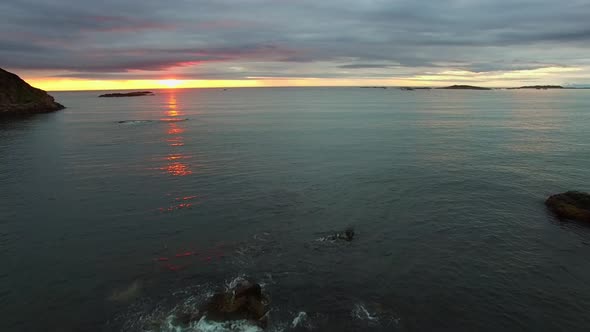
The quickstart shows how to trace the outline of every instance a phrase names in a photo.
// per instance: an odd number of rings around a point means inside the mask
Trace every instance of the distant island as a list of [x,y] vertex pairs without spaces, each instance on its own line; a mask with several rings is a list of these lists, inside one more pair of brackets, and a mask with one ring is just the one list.
[[[397,87],[395,88],[403,91],[426,90],[436,89],[457,90],[505,90],[528,89],[544,90],[551,89],[590,89],[590,87],[573,87],[557,85],[536,85],[516,87],[496,87],[492,88],[469,85],[456,84],[451,86],[441,87],[419,87],[405,86]],[[383,86],[362,86],[359,88],[382,89],[386,89],[389,87]]]
[[154,94],[153,92],[149,91],[135,91],[137,92],[119,93],[111,93],[99,95],[99,97],[127,97],[146,96],[153,96]]
[[60,110],[66,107],[56,102],[53,97],[43,90],[33,87],[23,80],[17,75],[0,68],[0,116],[7,115],[14,116],[39,113],[45,113]]
[[400,87],[400,90],[407,91],[424,90],[430,90],[433,88],[429,87]]
[[461,90],[493,90],[490,88],[482,87],[467,85],[452,85],[452,86],[438,88],[438,89],[442,89]]
[[514,88],[509,88],[512,89],[536,89],[541,90],[550,89],[564,89],[564,87],[559,85],[535,85],[533,86],[525,86]]

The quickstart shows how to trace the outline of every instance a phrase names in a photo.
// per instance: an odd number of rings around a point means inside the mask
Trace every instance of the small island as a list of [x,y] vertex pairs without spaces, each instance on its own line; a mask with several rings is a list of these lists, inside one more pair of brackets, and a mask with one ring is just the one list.
[[564,89],[564,87],[559,85],[535,85],[533,86],[524,86],[512,89],[535,89],[539,90],[554,89]]
[[147,96],[153,96],[154,94],[153,92],[149,91],[135,91],[137,92],[119,93],[111,93],[99,95],[99,97],[128,97]]
[[60,110],[66,107],[56,102],[53,97],[43,90],[33,87],[23,80],[17,75],[0,68],[0,116],[12,116],[27,115],[39,113],[45,113]]
[[491,88],[482,87],[467,85],[452,85],[452,86],[437,88],[440,89],[461,90],[491,90]]

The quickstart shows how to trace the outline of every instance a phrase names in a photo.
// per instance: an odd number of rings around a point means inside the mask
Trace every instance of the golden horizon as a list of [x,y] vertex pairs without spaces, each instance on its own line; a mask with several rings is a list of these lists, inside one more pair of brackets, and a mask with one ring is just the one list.
[[234,88],[257,87],[347,87],[363,86],[414,87],[440,87],[458,84],[465,85],[473,85],[492,88],[516,87],[527,85],[563,85],[559,80],[559,74],[565,72],[579,72],[581,68],[546,67],[537,69],[508,71],[500,73],[477,73],[466,71],[449,70],[436,73],[395,78],[329,78],[301,77],[249,77],[237,79],[178,79],[173,76],[165,76],[161,79],[123,80],[67,78],[54,78],[22,75],[23,79],[33,86],[48,91],[100,91],[115,90],[205,88]]

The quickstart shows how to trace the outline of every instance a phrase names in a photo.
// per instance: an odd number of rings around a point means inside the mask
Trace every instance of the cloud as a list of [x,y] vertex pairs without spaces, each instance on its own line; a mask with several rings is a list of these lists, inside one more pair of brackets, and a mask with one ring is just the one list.
[[348,69],[358,69],[377,68],[390,68],[393,66],[389,64],[368,64],[360,63],[358,64],[354,64],[342,65],[338,66],[339,68]]
[[[13,0],[0,3],[0,63],[5,67],[20,70],[47,70],[71,77],[115,77],[119,79],[168,75],[172,73],[179,77],[213,77],[224,79],[255,77],[342,77],[361,78],[400,77],[406,75],[428,75],[449,70],[462,70],[474,73],[504,72],[554,67],[590,66],[586,55],[590,49],[590,21],[586,18],[590,8],[588,0],[573,0],[563,3],[546,0],[511,0],[483,1],[447,0],[424,2],[404,0],[390,1],[326,0],[321,2],[308,0],[292,1],[248,0],[243,1],[217,0],[163,2],[158,0],[98,1],[81,0],[77,1],[54,0],[50,3],[34,0]],[[230,69],[238,66],[244,70]]]

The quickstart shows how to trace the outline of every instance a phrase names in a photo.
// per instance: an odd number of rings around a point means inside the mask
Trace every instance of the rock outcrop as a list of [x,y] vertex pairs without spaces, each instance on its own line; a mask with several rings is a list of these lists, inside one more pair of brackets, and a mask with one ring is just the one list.
[[329,241],[344,240],[349,242],[352,241],[355,235],[355,232],[353,228],[347,228],[345,231],[341,232],[337,232],[320,238],[319,241]]
[[186,325],[193,321],[197,321],[206,318],[207,320],[220,322],[243,321],[247,321],[252,324],[260,327],[265,328],[267,324],[270,300],[268,296],[264,294],[260,285],[248,280],[243,279],[238,281],[231,288],[213,295],[207,301],[197,312],[192,312],[188,311],[179,313],[177,319],[180,323]]
[[17,75],[4,70],[0,68],[0,116],[13,116],[51,112],[63,109],[64,106],[56,102],[53,97],[42,90],[31,86]]
[[154,94],[153,92],[149,91],[135,91],[137,92],[119,93],[111,93],[99,95],[99,97],[127,97],[146,96],[153,96]]
[[547,207],[561,219],[575,220],[580,221],[586,221],[590,222],[590,194],[582,192],[573,191],[569,191],[564,193],[553,195],[548,198],[545,203]]

